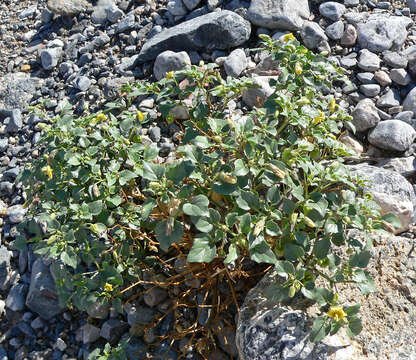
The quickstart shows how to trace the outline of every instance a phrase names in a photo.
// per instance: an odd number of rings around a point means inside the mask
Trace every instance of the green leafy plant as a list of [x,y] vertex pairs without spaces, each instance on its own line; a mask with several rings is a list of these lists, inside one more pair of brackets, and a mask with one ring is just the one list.
[[[157,83],[141,82],[124,86],[125,99],[107,105],[107,110],[79,119],[68,113],[53,120],[52,125],[44,130],[41,145],[45,148],[44,155],[23,173],[22,179],[29,188],[28,200],[33,218],[23,225],[33,236],[20,235],[15,242],[18,248],[34,242],[35,253],[58,259],[54,266],[60,299],[81,309],[98,300],[110,303],[121,311],[122,294],[140,283],[142,269],[156,266],[165,253],[179,251],[186,254],[188,263],[211,263],[230,271],[244,259],[275,266],[283,283],[270,291],[278,302],[290,299],[299,293],[319,304],[325,314],[315,320],[311,340],[316,341],[346,325],[351,336],[361,331],[356,305],[342,308],[336,287],[337,283],[355,283],[366,294],[375,287],[366,269],[370,258],[371,238],[359,239],[348,235],[348,229],[358,229],[364,235],[384,228],[389,217],[381,218],[376,204],[368,197],[359,197],[361,180],[351,177],[341,158],[353,154],[337,139],[346,123],[352,129],[351,118],[340,109],[334,98],[321,95],[320,88],[328,87],[342,75],[323,55],[314,55],[289,35],[281,45],[263,35],[264,47],[278,63],[278,76],[270,80],[274,93],[263,101],[262,107],[236,112],[229,105],[255,86],[250,78],[223,79],[216,64],[193,66],[187,70],[169,74]],[[159,121],[169,124],[175,120],[184,132],[173,161],[161,163],[156,145],[144,145],[140,131],[151,116],[131,106],[143,96],[153,96],[156,101]],[[187,119],[180,121],[176,119],[179,110]],[[327,286],[317,287],[317,278]]]

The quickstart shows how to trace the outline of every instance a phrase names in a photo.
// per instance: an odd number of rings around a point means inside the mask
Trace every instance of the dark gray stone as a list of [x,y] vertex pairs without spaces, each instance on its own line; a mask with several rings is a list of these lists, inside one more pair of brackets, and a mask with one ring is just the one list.
[[326,2],[320,5],[319,10],[320,14],[325,17],[328,18],[333,21],[338,21],[342,16],[345,13],[346,9],[344,5],[336,2],[330,1],[331,2]]
[[305,45],[308,49],[315,49],[319,46],[321,42],[325,41],[329,40],[328,39],[324,31],[320,26],[319,24],[311,21],[305,21],[300,33],[303,41]]
[[9,120],[6,131],[9,133],[14,133],[18,131],[22,128],[23,124],[22,116],[21,113],[20,109],[14,109],[10,111]]
[[364,84],[360,86],[360,90],[365,96],[369,97],[373,97],[377,96],[380,92],[381,89],[379,84]]
[[326,26],[325,32],[330,39],[335,40],[340,40],[342,37],[344,33],[344,23],[341,21],[337,21],[327,27]]
[[73,86],[77,89],[81,91],[87,91],[91,84],[91,80],[88,77],[84,76],[79,76],[77,77],[76,77],[73,83]]
[[271,29],[290,30],[299,30],[302,26],[304,21],[309,18],[310,14],[309,5],[307,0],[252,0],[248,11],[247,16],[250,22],[258,26]]
[[249,39],[251,31],[251,24],[235,13],[225,10],[221,11],[215,12],[187,21],[158,33],[144,44],[137,59],[137,62],[144,62],[155,59],[161,53],[167,50],[175,51],[192,50],[202,50],[225,49],[240,45]]
[[390,89],[382,96],[377,100],[377,106],[384,107],[390,107],[399,106],[400,104],[400,96],[397,90]]
[[33,77],[26,73],[19,72],[17,73],[10,73],[0,78],[0,109],[13,109],[18,108],[22,110],[26,109],[33,95],[42,82],[39,78]]
[[27,291],[27,285],[19,283],[14,285],[13,285],[8,294],[6,301],[6,307],[13,311],[21,311],[24,309],[25,303],[25,298]]
[[33,264],[29,291],[26,300],[27,307],[38,314],[44,319],[48,320],[60,313],[63,309],[60,305],[58,299],[55,286],[55,283],[48,266],[47,267],[39,257]]
[[230,54],[225,60],[223,65],[227,75],[233,77],[238,77],[246,68],[248,64],[247,59],[245,53],[243,49],[235,49],[235,50],[230,53]]
[[100,336],[107,340],[109,343],[113,345],[117,343],[123,334],[123,333],[127,331],[128,327],[128,324],[117,319],[108,319],[102,326],[100,332]]
[[0,246],[0,268],[9,268],[10,266],[11,253],[10,252],[5,246]]

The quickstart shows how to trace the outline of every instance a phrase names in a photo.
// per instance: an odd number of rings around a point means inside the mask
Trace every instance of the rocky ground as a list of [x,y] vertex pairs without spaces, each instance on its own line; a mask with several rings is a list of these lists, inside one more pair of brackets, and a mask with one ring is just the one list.
[[[233,77],[253,75],[260,88],[244,96],[244,105],[255,106],[258,96],[265,97],[271,92],[266,77],[274,72],[257,52],[248,51],[258,46],[258,34],[268,34],[276,39],[290,31],[311,50],[329,52],[329,58],[344,68],[350,80],[326,91],[335,96],[339,104],[352,114],[357,135],[345,134],[342,140],[371,164],[352,168],[375,181],[368,189],[383,209],[398,214],[406,232],[415,218],[416,197],[414,192],[416,136],[416,93],[414,80],[416,75],[416,1],[341,0],[336,2],[297,0],[181,0],[167,1],[69,0],[31,1],[3,0],[0,6],[0,225],[0,359],[86,359],[92,350],[108,342],[116,343],[122,338],[133,336],[128,346],[128,357],[134,359],[150,356],[145,344],[164,332],[144,336],[135,330],[147,324],[155,312],[163,312],[168,296],[164,292],[126,307],[124,317],[99,306],[92,306],[87,315],[61,308],[58,304],[48,263],[36,258],[30,248],[20,252],[14,250],[13,243],[17,232],[16,225],[23,220],[25,196],[16,178],[24,164],[40,155],[36,146],[40,134],[40,123],[57,114],[69,103],[79,115],[95,111],[104,103],[117,97],[118,88],[123,84],[141,79],[160,79],[169,71],[179,69],[186,63],[215,62],[222,66],[225,74]],[[391,316],[376,318],[383,330],[362,337],[374,346],[361,351],[363,358],[414,359],[414,347],[382,340],[389,330],[400,326],[409,335],[416,324],[414,290],[413,262],[397,264],[405,270],[400,286],[394,283],[391,289],[403,289],[387,299],[380,297],[381,304],[389,303],[388,309],[399,314],[396,327]],[[151,123],[143,134],[147,141],[157,144],[162,162],[174,150],[179,128]],[[225,341],[218,336],[218,349],[209,359],[243,358],[247,344],[233,342],[234,335],[230,330]],[[180,359],[180,344],[168,352],[166,342],[148,351],[157,358]],[[49,116],[28,115],[29,107],[43,102]],[[273,359],[293,359],[293,352],[274,349]],[[138,106],[140,110],[152,114],[152,99],[147,99]],[[295,358],[324,359],[330,355],[301,355]],[[198,359],[196,352],[190,348],[185,359]],[[173,319],[167,316],[164,329],[171,328]],[[413,242],[412,233],[402,241]],[[371,317],[366,314],[367,326],[371,327]],[[402,319],[403,311],[408,313],[407,322]],[[393,257],[387,240],[388,256]]]

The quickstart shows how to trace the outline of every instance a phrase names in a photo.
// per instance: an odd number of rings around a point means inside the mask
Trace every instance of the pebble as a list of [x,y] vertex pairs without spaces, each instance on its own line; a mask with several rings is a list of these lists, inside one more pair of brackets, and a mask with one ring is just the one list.
[[398,120],[386,120],[377,124],[377,126],[369,133],[368,140],[371,144],[382,149],[403,152],[407,150],[413,142],[416,136],[416,132],[413,127],[406,123],[402,121]]
[[392,79],[390,77],[385,71],[379,70],[374,73],[374,80],[376,80],[382,87],[388,86],[392,83]]
[[368,97],[373,97],[377,96],[380,92],[381,88],[380,89],[380,85],[376,84],[362,84],[364,85],[360,85],[360,91],[365,95]]
[[371,52],[366,49],[364,49],[360,51],[360,55],[358,63],[358,67],[364,70],[365,71],[373,71],[371,72],[377,71],[380,67],[381,59],[375,54]]
[[9,292],[9,293],[6,300],[6,307],[13,311],[21,311],[24,309],[25,303],[25,299],[27,291],[27,286],[24,284],[19,283],[14,285],[13,285]]
[[73,82],[73,86],[77,89],[83,92],[87,90],[88,90],[91,85],[91,81],[88,77],[84,76],[79,76],[75,78]]
[[374,127],[379,123],[380,117],[377,111],[376,107],[371,99],[362,99],[356,106],[352,113],[353,119],[352,123],[355,127],[357,131],[362,132]]
[[403,86],[407,86],[412,80],[410,76],[405,69],[401,68],[397,69],[392,69],[390,72],[390,74],[391,80],[399,85]]
[[346,7],[342,4],[335,2],[329,1],[331,2],[326,2],[320,5],[319,7],[319,11],[321,15],[333,21],[338,21],[346,11]]
[[235,78],[240,76],[241,73],[246,69],[248,64],[247,59],[245,53],[243,49],[234,49],[230,54],[225,60],[223,64],[224,66],[225,71],[227,75]]
[[82,331],[82,340],[84,344],[87,344],[92,343],[98,340],[100,336],[100,328],[97,327],[90,324],[85,324],[85,325],[81,327]]
[[335,22],[327,27],[326,26],[325,32],[328,37],[333,40],[340,40],[342,37],[344,33],[344,23],[341,21],[337,21]]
[[345,29],[340,42],[341,45],[346,47],[350,47],[355,45],[357,40],[357,32],[355,26],[351,25],[352,24],[347,24],[345,27]]
[[48,48],[41,51],[40,57],[41,63],[44,70],[51,70],[55,68],[58,64],[62,55],[62,48],[56,47],[52,48]]

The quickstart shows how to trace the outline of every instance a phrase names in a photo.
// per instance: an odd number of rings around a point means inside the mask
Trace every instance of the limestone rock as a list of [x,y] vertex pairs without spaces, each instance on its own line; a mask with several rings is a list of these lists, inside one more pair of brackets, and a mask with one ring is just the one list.
[[255,25],[271,29],[292,30],[298,30],[302,27],[303,23],[310,15],[309,5],[307,0],[252,0],[247,15],[248,20]]
[[161,53],[167,50],[175,51],[176,52],[185,50],[203,50],[225,49],[238,46],[248,40],[251,32],[251,28],[250,23],[235,13],[224,9],[223,11],[213,12],[187,21],[180,24],[164,30],[154,36],[145,43],[142,48],[136,61],[140,63],[155,59]]
[[356,128],[357,131],[362,132],[367,130],[377,125],[380,120],[380,118],[378,114],[377,109],[374,104],[370,99],[362,99],[356,106],[352,113],[353,119],[352,123]]
[[407,150],[413,142],[416,136],[416,132],[412,126],[400,120],[386,120],[377,124],[377,126],[369,133],[368,138],[369,142],[373,145],[382,149],[387,150],[399,151],[402,152]]
[[157,56],[155,61],[153,70],[155,78],[158,80],[164,78],[167,72],[174,71],[183,70],[186,66],[191,65],[191,61],[188,54],[184,51],[175,53],[175,52],[167,50]]
[[60,15],[69,16],[76,15],[86,10],[89,4],[86,0],[48,0],[47,5],[48,9],[54,13]]

